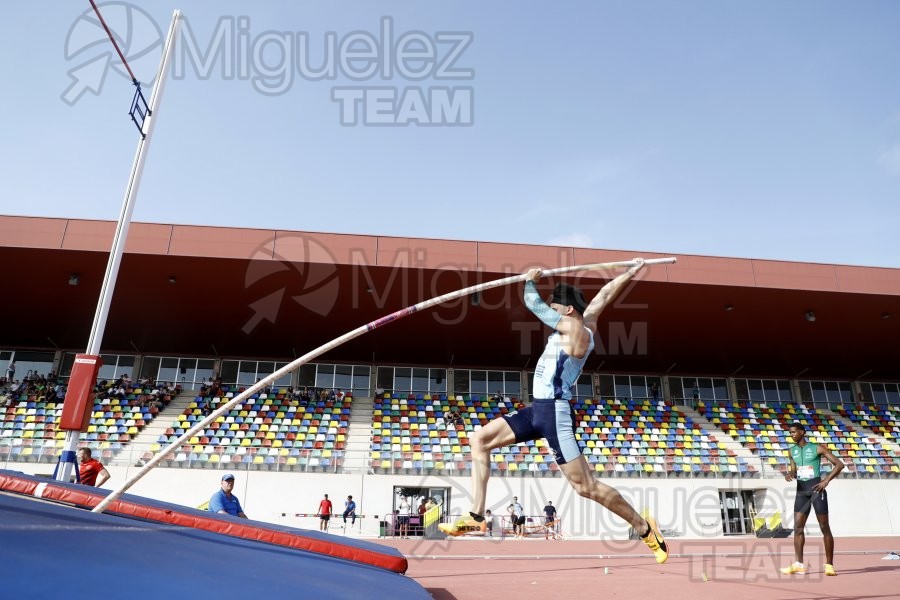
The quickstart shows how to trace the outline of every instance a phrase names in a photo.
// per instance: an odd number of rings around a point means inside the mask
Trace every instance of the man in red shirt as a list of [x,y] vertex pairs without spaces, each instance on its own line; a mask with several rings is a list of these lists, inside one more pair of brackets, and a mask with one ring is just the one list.
[[79,469],[80,481],[82,484],[90,486],[101,486],[110,478],[110,474],[100,462],[92,458],[92,453],[90,449],[85,447],[78,450],[78,457],[80,465]]
[[328,523],[332,514],[332,503],[329,499],[326,493],[322,501],[321,499],[317,514],[320,518],[320,531],[327,531]]

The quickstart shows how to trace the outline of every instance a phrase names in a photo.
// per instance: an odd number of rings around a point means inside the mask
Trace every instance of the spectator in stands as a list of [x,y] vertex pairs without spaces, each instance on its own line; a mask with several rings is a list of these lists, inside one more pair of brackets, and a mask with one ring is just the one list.
[[492,397],[492,400],[496,403],[502,402],[504,399],[504,397],[500,390],[496,390]]
[[6,377],[9,382],[13,382],[15,377],[16,367],[15,361],[11,361],[8,366],[6,372]]
[[474,497],[470,514],[455,523],[459,529],[476,526],[484,520],[485,498],[491,470],[491,451],[497,448],[545,437],[561,470],[570,484],[579,494],[600,504],[630,524],[653,552],[658,563],[666,562],[668,556],[667,547],[654,519],[641,517],[617,490],[596,479],[576,440],[574,415],[570,405],[572,389],[593,349],[599,315],[618,295],[644,266],[643,259],[635,259],[627,271],[606,284],[588,305],[580,290],[568,284],[558,283],[547,303],[541,298],[536,285],[541,276],[541,269],[532,269],[525,274],[524,301],[527,308],[554,331],[536,365],[532,388],[533,405],[495,419],[470,435]]
[[211,512],[228,514],[242,518],[249,518],[243,511],[238,499],[233,493],[235,478],[233,474],[227,473],[222,476],[220,484],[221,489],[212,495],[209,502],[208,509]]
[[351,526],[355,525],[356,513],[356,509],[357,507],[352,495],[348,495],[345,504],[345,509],[343,513],[343,523],[345,528],[348,516],[352,517],[351,518]]
[[458,410],[454,409],[448,409],[444,414],[443,418],[446,427],[454,427],[463,424],[463,419]]
[[317,515],[320,519],[320,531],[327,531],[329,521],[333,512],[333,508],[332,503],[329,499],[328,494],[324,494],[324,498],[320,502],[317,512]]
[[658,383],[654,382],[651,386],[650,390],[652,401],[655,403],[659,401],[659,387]]
[[[794,445],[789,448],[789,467],[785,477],[787,482],[797,479],[797,492],[794,503],[794,538],[795,562],[789,566],[781,569],[782,573],[790,575],[796,574],[805,575],[806,571],[803,559],[805,536],[804,527],[813,506],[823,535],[826,558],[824,572],[826,576],[836,576],[833,565],[834,539],[830,528],[826,487],[844,468],[844,464],[823,444],[811,444],[806,439],[806,430],[802,423],[792,423],[789,428],[789,433]],[[833,465],[832,469],[823,479],[821,475],[821,463],[823,458]]]
[[123,385],[118,385],[112,389],[109,393],[109,397],[115,397],[121,400],[125,398],[127,394],[127,388]]
[[555,539],[556,524],[556,516],[557,512],[556,507],[552,506],[552,501],[547,500],[547,503],[543,509],[545,516],[545,540],[552,534]]
[[99,487],[103,485],[106,481],[110,479],[110,474],[100,462],[92,458],[92,452],[90,448],[85,447],[78,450],[79,470],[79,474],[80,482],[84,485]]
[[155,410],[160,411],[164,409],[166,405],[165,397],[161,397],[161,389],[154,389],[151,393],[149,403],[150,408]]
[[692,389],[692,398],[695,400],[700,400],[700,393],[699,382],[695,381],[695,383]]

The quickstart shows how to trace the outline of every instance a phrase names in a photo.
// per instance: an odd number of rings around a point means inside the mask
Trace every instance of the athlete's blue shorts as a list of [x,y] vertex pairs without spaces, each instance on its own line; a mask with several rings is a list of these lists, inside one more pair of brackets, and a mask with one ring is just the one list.
[[503,416],[513,431],[517,443],[545,438],[554,454],[557,464],[563,465],[582,455],[582,450],[575,436],[575,428],[576,416],[568,400],[534,399],[533,405]]

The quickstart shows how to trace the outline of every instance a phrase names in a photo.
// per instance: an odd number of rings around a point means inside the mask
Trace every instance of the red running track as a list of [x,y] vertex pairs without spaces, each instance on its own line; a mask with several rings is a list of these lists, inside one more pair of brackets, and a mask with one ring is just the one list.
[[640,598],[737,600],[900,599],[900,561],[881,560],[888,551],[900,552],[900,536],[892,537],[836,538],[835,562],[838,577],[825,577],[821,569],[824,562],[822,539],[808,536],[804,560],[811,565],[806,576],[785,576],[777,570],[793,561],[793,539],[761,539],[746,537],[705,540],[670,539],[670,559],[665,565],[657,565],[644,546],[635,542],[527,540],[454,539],[446,541],[414,540],[378,540],[407,554],[410,576],[427,589],[436,600],[515,600],[571,598]]

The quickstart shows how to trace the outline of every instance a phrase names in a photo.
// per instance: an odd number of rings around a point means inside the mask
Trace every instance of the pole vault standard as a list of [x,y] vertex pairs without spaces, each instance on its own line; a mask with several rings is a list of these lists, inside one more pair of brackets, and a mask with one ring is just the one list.
[[[98,513],[103,512],[107,507],[163,460],[165,456],[176,450],[192,437],[217,418],[225,414],[235,406],[292,371],[325,353],[353,339],[387,324],[428,308],[472,294],[526,280],[526,273],[512,276],[480,284],[445,294],[400,310],[352,330],[304,355],[259,381],[214,411],[204,419],[198,422],[180,437],[161,450],[142,467],[136,474],[111,493],[92,510]],[[580,271],[631,267],[637,263],[632,260],[565,267],[543,271],[542,276],[550,276]],[[676,263],[675,257],[644,260],[644,265],[667,264]]]
[[[129,227],[158,109],[165,86],[171,56],[182,20],[182,12],[176,9],[167,35],[154,89],[146,112],[142,111],[137,119],[132,111],[132,118],[139,127],[141,134],[129,179],[127,184],[122,208],[117,225],[86,352],[76,356],[59,427],[67,432],[64,444],[54,475],[57,481],[69,481],[76,459],[75,454],[80,432],[85,430],[92,407],[94,386],[102,363],[99,354],[118,273],[127,238]],[[132,110],[142,96],[140,87],[108,27],[92,1],[95,10],[137,88]]]

